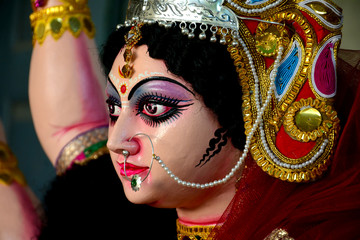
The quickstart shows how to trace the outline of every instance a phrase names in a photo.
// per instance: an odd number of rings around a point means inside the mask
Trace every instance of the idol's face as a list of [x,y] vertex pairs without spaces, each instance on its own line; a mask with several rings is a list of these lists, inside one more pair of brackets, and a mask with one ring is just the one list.
[[[147,46],[143,45],[133,49],[134,59],[132,63],[134,71],[132,78],[123,78],[121,70],[125,64],[123,55],[124,49],[120,51],[114,62],[110,73],[106,91],[108,98],[107,102],[109,110],[110,122],[108,146],[115,169],[123,185],[126,196],[131,202],[162,207],[176,208],[180,207],[189,208],[202,203],[208,198],[220,194],[226,184],[208,189],[194,189],[180,185],[168,175],[158,162],[154,161],[150,173],[137,192],[133,191],[131,187],[131,182],[126,179],[124,169],[124,157],[121,151],[126,150],[130,153],[126,161],[126,173],[129,178],[136,174],[144,179],[150,168],[152,156],[152,147],[147,137],[143,135],[134,136],[139,133],[147,134],[151,138],[155,153],[177,177],[185,181],[199,183],[206,183],[223,178],[229,172],[238,159],[239,151],[228,141],[218,154],[214,155],[206,164],[199,164],[209,146],[210,139],[215,138],[214,134],[217,129],[221,128],[216,117],[204,104],[200,96],[192,89],[191,85],[179,77],[174,75],[168,71],[163,61],[153,59],[148,55]],[[228,183],[234,188],[233,179]]]

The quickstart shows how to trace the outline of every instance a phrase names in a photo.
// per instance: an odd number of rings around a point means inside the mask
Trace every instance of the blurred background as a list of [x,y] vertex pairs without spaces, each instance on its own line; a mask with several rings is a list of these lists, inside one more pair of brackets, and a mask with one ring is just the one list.
[[[32,11],[30,4],[30,0],[0,0],[0,118],[3,122],[7,137],[8,142],[11,148],[17,156],[19,161],[19,166],[25,175],[29,185],[41,200],[50,181],[55,175],[55,171],[44,153],[36,136],[31,117],[28,99],[28,77],[32,46],[32,35],[29,20],[29,16]],[[89,0],[89,5],[92,11],[93,20],[96,27],[96,42],[99,50],[109,34],[115,27],[119,23],[123,23],[128,0]],[[335,0],[333,1],[343,8],[344,18],[343,38],[341,48],[348,49],[360,50],[360,0]]]

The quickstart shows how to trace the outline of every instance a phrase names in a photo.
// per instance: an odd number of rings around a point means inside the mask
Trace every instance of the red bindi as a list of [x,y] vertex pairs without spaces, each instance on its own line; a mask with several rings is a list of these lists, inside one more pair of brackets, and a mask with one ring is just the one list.
[[125,84],[120,87],[120,91],[122,94],[126,94],[125,93],[127,89],[126,85]]

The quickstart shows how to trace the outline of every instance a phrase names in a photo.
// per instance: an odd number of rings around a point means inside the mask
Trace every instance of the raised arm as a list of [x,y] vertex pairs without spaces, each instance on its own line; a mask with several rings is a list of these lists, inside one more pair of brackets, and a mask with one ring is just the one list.
[[80,134],[107,124],[107,117],[104,98],[104,90],[105,81],[98,60],[98,52],[93,39],[95,32],[87,5],[87,0],[78,1],[72,0],[49,0],[45,6],[41,6],[42,1],[34,1],[34,13],[31,17],[31,21],[34,32],[34,47],[31,62],[29,82],[29,91],[31,110],[37,134],[44,149],[49,158],[54,165],[59,154],[65,145]]

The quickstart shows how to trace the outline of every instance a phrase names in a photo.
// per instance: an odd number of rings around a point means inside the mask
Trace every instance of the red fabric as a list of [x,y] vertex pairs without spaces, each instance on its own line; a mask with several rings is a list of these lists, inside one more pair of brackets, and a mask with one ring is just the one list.
[[[356,86],[357,91],[351,91],[355,94],[351,96],[350,92],[337,92],[344,107],[337,109],[340,116],[344,116],[343,129],[329,170],[323,178],[311,183],[287,183],[269,176],[260,169],[253,160],[247,158],[244,174],[236,195],[221,219],[225,223],[217,228],[212,234],[215,239],[225,240],[230,239],[243,240],[252,240],[263,239],[277,228],[282,228],[288,231],[290,236],[297,240],[308,239],[360,239],[360,147],[359,137],[360,133],[360,90],[359,79],[352,78],[359,75],[360,70],[354,70],[344,75],[345,79],[339,79],[339,85],[351,83]],[[349,89],[346,87],[339,87],[339,91]]]
[[[316,142],[311,142],[311,141],[306,143],[302,142],[300,142],[291,138],[285,131],[283,126],[281,126],[276,138],[276,146],[281,153],[285,156],[291,158],[299,158],[307,155],[313,148],[316,144]],[[297,102],[301,99],[306,99],[310,97],[314,99],[316,99],[316,98],[309,85],[309,79],[307,79],[298,95],[296,99]]]
[[295,101],[299,101],[301,99],[306,99],[310,97],[314,99],[316,99],[316,97],[310,87],[309,82],[311,80],[307,79],[302,88],[301,89],[301,90],[297,96]]
[[317,37],[317,42],[320,43],[329,33],[330,35],[330,31],[326,29],[317,23],[317,21],[311,17],[306,12],[302,11],[301,10],[302,15],[307,19],[314,29]]
[[276,145],[278,150],[285,156],[291,158],[300,158],[307,155],[314,147],[316,144],[316,142],[300,142],[291,138],[285,131],[284,127],[282,125],[277,135],[275,145]]

